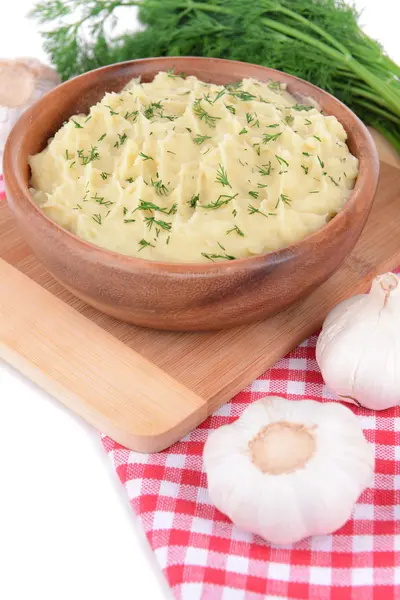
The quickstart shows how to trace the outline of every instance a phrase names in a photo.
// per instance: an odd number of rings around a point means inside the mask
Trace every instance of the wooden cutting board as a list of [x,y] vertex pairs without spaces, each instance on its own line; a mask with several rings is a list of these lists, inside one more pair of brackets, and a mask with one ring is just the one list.
[[[6,202],[0,203],[0,356],[89,422],[125,446],[138,451],[158,451],[177,441],[319,327],[330,309],[346,297],[366,290],[375,275],[400,265],[400,170],[382,162],[379,187],[374,206],[366,227],[354,250],[341,267],[331,278],[308,297],[279,314],[260,323],[220,332],[200,333],[182,333],[153,331],[125,324],[100,313],[82,302],[61,287],[37,261],[16,230]],[[378,141],[382,159],[398,166],[397,157]]]

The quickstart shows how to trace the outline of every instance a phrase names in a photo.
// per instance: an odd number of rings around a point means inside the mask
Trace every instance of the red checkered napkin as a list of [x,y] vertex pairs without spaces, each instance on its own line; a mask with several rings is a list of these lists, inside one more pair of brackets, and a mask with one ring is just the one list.
[[295,401],[306,398],[322,401],[333,399],[325,387],[315,360],[316,336],[312,336],[219,410],[193,432],[164,452],[145,455],[130,451],[104,436],[103,443],[127,492],[133,508],[141,521],[159,564],[167,578],[176,598],[187,600],[260,600],[266,598],[329,600],[387,600],[400,599],[400,408],[377,413],[363,409],[354,408],[368,440],[375,447],[376,465],[374,485],[363,493],[355,508],[352,520],[333,535],[317,537],[286,547],[271,547],[260,538],[241,531],[212,505],[208,496],[206,477],[202,467],[202,454],[204,443],[211,431],[236,419],[251,402],[266,395],[277,394]]
[[[353,518],[335,534],[312,538],[297,544],[279,548],[270,546],[257,537],[241,531],[211,505],[207,491],[206,476],[202,469],[202,454],[204,443],[210,431],[237,418],[250,402],[269,394],[278,394],[295,401],[306,398],[322,401],[333,399],[324,385],[315,360],[316,336],[312,336],[208,419],[198,428],[166,451],[148,455],[131,452],[107,437],[101,438],[145,531],[161,568],[164,572],[176,598],[184,600],[260,600],[266,598],[301,600],[400,600],[400,408],[375,413],[364,409],[351,408],[358,416],[367,438],[375,447],[376,467],[373,487],[366,490],[355,507]],[[0,179],[0,199],[2,192],[2,183]]]

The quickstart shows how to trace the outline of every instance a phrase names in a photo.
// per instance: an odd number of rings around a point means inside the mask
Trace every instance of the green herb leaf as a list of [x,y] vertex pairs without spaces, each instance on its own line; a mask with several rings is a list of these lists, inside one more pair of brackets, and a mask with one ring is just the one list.
[[193,141],[196,145],[200,145],[206,141],[206,140],[211,139],[211,136],[197,134],[193,139]]
[[75,126],[75,128],[83,128],[83,126],[78,123],[78,122],[71,118],[71,120],[70,118],[71,122],[73,122]]
[[199,200],[199,194],[195,194],[197,195],[192,195],[191,199],[187,202],[191,208],[195,209]]
[[241,231],[237,225],[236,225],[231,229],[226,231],[226,234],[231,234],[229,233],[234,232],[238,234],[239,236],[244,237],[244,234],[242,230]]
[[265,144],[271,141],[276,141],[282,134],[282,132],[279,132],[275,134],[264,134],[263,137],[262,143]]
[[226,170],[224,168],[220,163],[217,172],[216,182],[222,184],[220,185],[232,187],[230,183],[229,182]]
[[234,106],[232,105],[225,105],[226,108],[234,115],[236,114],[236,110]]
[[324,163],[321,159],[317,154],[317,158],[319,163],[322,169],[323,167],[324,169],[325,165]]
[[292,110],[301,111],[310,111],[314,109],[314,107],[312,106],[301,104],[296,104],[290,108],[294,109]]
[[286,160],[279,156],[275,154],[275,158],[276,158],[280,165],[286,165],[284,166],[289,167],[289,163]]
[[234,194],[236,195],[220,195],[217,200],[208,204],[204,205],[199,205],[200,208],[207,209],[216,209],[227,204],[237,197],[238,193]]
[[254,199],[258,199],[259,193],[260,192],[252,191],[248,191],[249,195],[253,197]]
[[201,103],[201,99],[197,98],[192,106],[193,112],[195,116],[202,120],[211,128],[215,128],[217,120],[220,120],[220,117],[216,117],[211,115],[202,107]]
[[142,152],[140,152],[139,155],[144,161],[151,160],[155,160],[152,157],[147,155]]
[[144,239],[141,239],[138,243],[139,247],[140,247],[138,251],[139,252],[145,248],[146,247],[152,247],[154,248],[155,246],[149,242]]
[[233,256],[226,254],[210,254],[203,252],[202,251],[201,255],[215,263],[215,260],[221,259],[229,260],[233,260],[237,259]]
[[239,136],[240,135],[244,134],[248,132],[246,128],[244,128],[239,132]]
[[306,176],[308,174],[309,170],[309,168],[303,165],[301,165],[301,167],[304,171]]

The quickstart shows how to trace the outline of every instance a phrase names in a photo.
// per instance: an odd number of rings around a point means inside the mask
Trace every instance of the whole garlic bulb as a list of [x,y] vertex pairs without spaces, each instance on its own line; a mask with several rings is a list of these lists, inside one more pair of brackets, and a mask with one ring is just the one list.
[[312,535],[330,533],[341,527],[349,518],[359,495],[372,480],[374,461],[372,447],[367,443],[356,417],[349,409],[339,403],[322,403],[310,400],[291,401],[278,397],[268,397],[252,403],[233,424],[220,427],[210,435],[205,445],[203,458],[208,480],[208,490],[212,502],[238,526],[276,544],[288,544]]
[[328,387],[344,400],[353,401],[365,407],[376,410],[381,410],[400,404],[400,279],[394,273],[387,273],[374,279],[369,294],[354,296],[337,305],[327,316],[317,343],[316,356],[322,375]]

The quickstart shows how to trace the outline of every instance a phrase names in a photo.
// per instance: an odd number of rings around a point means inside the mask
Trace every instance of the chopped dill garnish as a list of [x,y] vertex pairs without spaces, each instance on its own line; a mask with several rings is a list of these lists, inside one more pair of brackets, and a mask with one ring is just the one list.
[[246,119],[247,123],[251,125],[251,127],[259,127],[259,121],[260,120],[256,119],[257,115],[255,112],[253,116],[251,113],[246,113]]
[[251,101],[256,99],[256,96],[246,91],[230,91],[229,94],[230,95],[240,100],[245,101]]
[[275,206],[275,208],[277,208],[280,202],[290,206],[291,202],[291,199],[287,196],[284,194],[280,194],[280,195]]
[[193,138],[193,142],[197,145],[201,145],[205,141],[212,138],[210,137],[212,136],[203,135],[199,135],[201,134],[197,135]]
[[307,119],[305,119],[305,124],[307,125],[311,125],[312,124],[311,120]]
[[190,207],[195,209],[197,204],[199,201],[199,194],[193,194],[190,200],[187,201]]
[[259,214],[267,218],[269,217],[267,216],[275,216],[275,213],[265,213],[253,206],[254,205],[249,204],[248,207],[248,212],[250,215],[255,214]]
[[268,187],[268,185],[266,184],[259,183],[258,182],[257,187],[261,189],[264,188]]
[[85,120],[84,123],[87,123],[92,117],[90,114]]
[[300,111],[304,111],[309,112],[307,111],[313,110],[314,107],[309,105],[300,104],[296,104],[291,107],[293,110]]
[[69,160],[68,149],[66,149],[65,152],[65,156],[66,160]]
[[289,126],[291,126],[292,125],[294,121],[294,117],[291,115],[287,115],[284,120],[285,123]]
[[105,201],[103,197],[98,196],[97,191],[95,195],[96,196],[91,197],[91,199],[95,200],[98,204],[103,205],[107,207],[111,206],[115,203],[111,201]]
[[200,254],[209,260],[210,260],[213,262],[218,259],[235,260],[235,257],[227,254],[210,254],[203,252]]
[[134,178],[132,177],[128,178],[125,180],[129,183],[133,183],[134,182]]
[[228,204],[230,202],[238,196],[238,193],[235,194],[230,196],[228,195],[220,195],[217,200],[208,204],[204,205],[199,205],[201,208],[206,209],[215,209],[219,208],[224,205]]
[[102,225],[102,218],[100,214],[94,214],[92,217],[92,218],[97,224]]
[[128,212],[127,206],[126,208],[124,205],[123,210],[123,215],[126,216]]
[[235,209],[233,209],[232,213],[235,218],[237,215],[237,210]]
[[70,169],[76,162],[77,161],[73,161],[69,166]]
[[316,135],[313,135],[313,137],[319,141],[320,142],[321,142],[321,138]]
[[273,81],[268,84],[268,88],[274,91],[281,91],[281,82],[279,81]]
[[266,165],[262,165],[262,167],[257,166],[257,170],[258,169],[261,176],[268,176],[271,174],[271,170],[273,170],[271,167],[271,161],[268,161],[270,162]]
[[289,167],[289,163],[286,160],[279,156],[275,154],[275,157],[280,165],[282,166],[284,164],[285,166]]
[[220,90],[216,95],[216,96],[212,102],[213,104],[223,96],[226,94],[226,90],[224,89],[222,90]]
[[98,140],[99,142],[103,140],[106,136],[107,134],[105,133],[104,132]]
[[271,141],[276,141],[282,134],[282,132],[279,132],[275,134],[264,134],[263,137],[262,143],[265,144]]
[[279,123],[274,124],[268,125],[267,124],[266,128],[274,128],[279,127]]
[[302,152],[303,155],[307,157],[313,156],[312,155],[306,152]]
[[110,114],[111,116],[116,115],[120,114],[119,113],[115,111],[108,105],[103,105],[108,108],[109,108],[110,112]]
[[239,136],[240,135],[244,134],[248,132],[246,128],[244,128],[239,132]]
[[192,133],[192,129],[187,127],[186,126],[186,130],[190,133]]
[[170,236],[168,236],[166,240],[166,244],[168,245],[170,240]]
[[330,175],[328,176],[329,178],[336,187],[339,187],[339,185]]
[[78,122],[71,118],[70,120],[74,123],[76,129],[77,128],[83,128],[83,126],[78,123]]
[[90,151],[89,149],[88,155],[84,155],[83,150],[77,150],[78,157],[81,159],[81,164],[84,166],[95,160],[99,160],[100,157],[96,146],[91,146]]
[[227,235],[232,232],[236,232],[239,236],[244,237],[244,235],[243,231],[239,229],[240,228],[236,225],[231,229],[226,231],[226,233]]
[[259,193],[260,192],[252,191],[248,191],[249,195],[255,199],[258,199]]
[[301,167],[304,171],[306,176],[308,174],[309,170],[309,168],[304,165],[301,165]]
[[255,143],[254,142],[253,147],[255,150],[258,156],[260,156],[261,152],[260,144],[259,143]]
[[136,222],[136,220],[134,219],[124,219],[124,222],[125,224],[128,223]]
[[211,128],[215,128],[217,120],[220,120],[220,117],[216,117],[211,115],[202,107],[200,98],[197,98],[193,103],[192,107],[194,115],[203,121]]
[[171,230],[172,223],[166,222],[167,221],[158,220],[154,217],[145,217],[146,226],[147,226],[149,230],[151,230],[153,225],[157,226],[164,230],[169,231]]
[[319,193],[319,190],[315,191],[312,191],[308,193],[313,194]]
[[231,184],[229,182],[226,170],[224,168],[221,164],[219,164],[218,169],[216,173],[217,176],[215,181],[220,184],[224,186],[228,186],[232,188]]
[[168,193],[168,189],[163,183],[161,179],[152,180],[154,179],[152,177],[151,179],[151,184],[155,189],[157,194],[161,196],[162,195],[167,195]]
[[105,179],[109,178],[107,177],[112,175],[110,173],[102,172],[101,171],[100,176],[103,180],[107,180]]
[[160,112],[162,114],[163,107],[161,102],[153,102],[149,104],[149,105],[144,111],[144,116],[149,120],[155,116],[160,116]]
[[232,105],[225,105],[226,108],[234,115],[236,114],[236,110],[234,106]]
[[123,145],[127,138],[127,136],[124,132],[124,134],[118,134],[118,141],[115,142],[114,147],[118,148],[118,147]]
[[186,75],[184,74],[186,73],[181,73],[177,74],[175,73],[173,68],[167,70],[167,76],[172,79],[184,79]]
[[82,209],[82,206],[78,204],[77,203],[76,207],[73,208],[73,210],[75,210]]
[[323,167],[324,169],[325,164],[324,163],[318,155],[317,154],[317,158],[322,169]]
[[151,160],[155,160],[152,157],[147,155],[142,152],[140,152],[139,155],[144,161]]
[[171,153],[170,154],[176,155],[176,153],[172,151],[168,150],[167,149],[167,153]]
[[154,248],[155,246],[149,242],[148,243],[145,239],[141,239],[138,243],[138,244],[140,247],[138,251],[139,252],[145,248],[145,247],[149,247],[149,246]]

